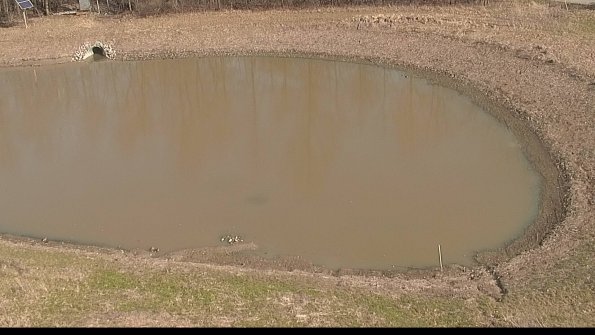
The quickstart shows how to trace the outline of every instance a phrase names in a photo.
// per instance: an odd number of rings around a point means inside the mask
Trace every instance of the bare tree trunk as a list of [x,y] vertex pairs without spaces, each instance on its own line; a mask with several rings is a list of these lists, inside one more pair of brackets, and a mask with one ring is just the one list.
[[38,8],[39,7],[38,0],[32,0],[33,7],[32,10],[34,10],[39,17],[41,14]]
[[107,11],[108,13],[110,9],[109,0],[106,0],[107,7]]
[[132,11],[131,2],[131,0],[128,0],[128,3],[129,11]]
[[8,7],[7,0],[2,0],[2,6],[1,11],[5,13],[6,17],[8,14]]
[[2,8],[4,12],[6,17],[8,17],[9,11],[9,7],[8,0],[3,0],[2,5],[3,3],[3,8]]
[[49,0],[44,0],[45,15],[48,16],[50,15],[49,8]]

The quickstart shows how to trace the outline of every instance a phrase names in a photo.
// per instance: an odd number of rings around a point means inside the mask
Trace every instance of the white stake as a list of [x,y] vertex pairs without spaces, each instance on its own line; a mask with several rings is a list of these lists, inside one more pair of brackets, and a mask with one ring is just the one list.
[[441,248],[440,244],[438,244],[439,260],[440,264],[440,268],[441,272],[443,271],[443,267],[442,258]]

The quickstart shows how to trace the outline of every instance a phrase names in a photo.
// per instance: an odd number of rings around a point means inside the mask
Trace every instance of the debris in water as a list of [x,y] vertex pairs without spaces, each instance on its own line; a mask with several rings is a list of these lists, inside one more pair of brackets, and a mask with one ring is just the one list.
[[236,235],[226,235],[222,237],[221,237],[220,241],[222,242],[226,242],[231,245],[237,243],[245,241],[240,236]]

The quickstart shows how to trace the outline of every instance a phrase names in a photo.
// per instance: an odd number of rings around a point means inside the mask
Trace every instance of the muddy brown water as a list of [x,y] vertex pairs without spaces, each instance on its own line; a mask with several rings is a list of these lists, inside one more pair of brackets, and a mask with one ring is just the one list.
[[440,243],[444,263],[472,264],[475,251],[500,247],[523,232],[537,214],[541,180],[526,159],[517,140],[508,129],[461,94],[393,69],[364,64],[297,58],[253,57],[213,57],[209,58],[128,62],[107,61],[0,70],[0,232],[5,233],[129,249],[159,247],[162,252],[222,245],[221,237],[230,234],[257,245],[260,254],[275,256],[297,256],[329,268],[389,269],[394,266],[422,267],[439,265],[438,247]]

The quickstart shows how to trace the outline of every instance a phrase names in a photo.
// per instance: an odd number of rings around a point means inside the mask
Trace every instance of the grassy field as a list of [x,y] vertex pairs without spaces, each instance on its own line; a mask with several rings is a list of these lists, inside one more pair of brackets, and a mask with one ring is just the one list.
[[[595,251],[595,243],[589,245],[574,257],[556,264],[556,272],[537,276],[509,288],[503,299],[496,299],[486,294],[466,288],[437,291],[428,286],[409,291],[392,289],[388,279],[371,280],[359,286],[350,279],[296,272],[262,271],[186,263],[116,254],[101,256],[40,247],[17,247],[3,243],[0,247],[0,325],[5,327],[146,326],[182,327],[197,326],[222,327],[450,327],[526,326],[549,327],[553,326],[592,327],[595,310],[591,258]],[[444,275],[436,271],[435,276]]]
[[377,287],[373,289],[339,284],[336,278],[319,278],[306,274],[286,274],[279,272],[262,272],[192,264],[170,264],[166,261],[132,260],[123,255],[123,261],[100,259],[58,251],[32,250],[2,245],[0,249],[0,285],[2,298],[0,322],[1,326],[103,326],[107,325],[146,326],[231,326],[236,327],[285,326],[460,326],[486,325],[497,320],[492,317],[499,306],[493,299],[483,296],[426,295],[419,293],[392,295]]

